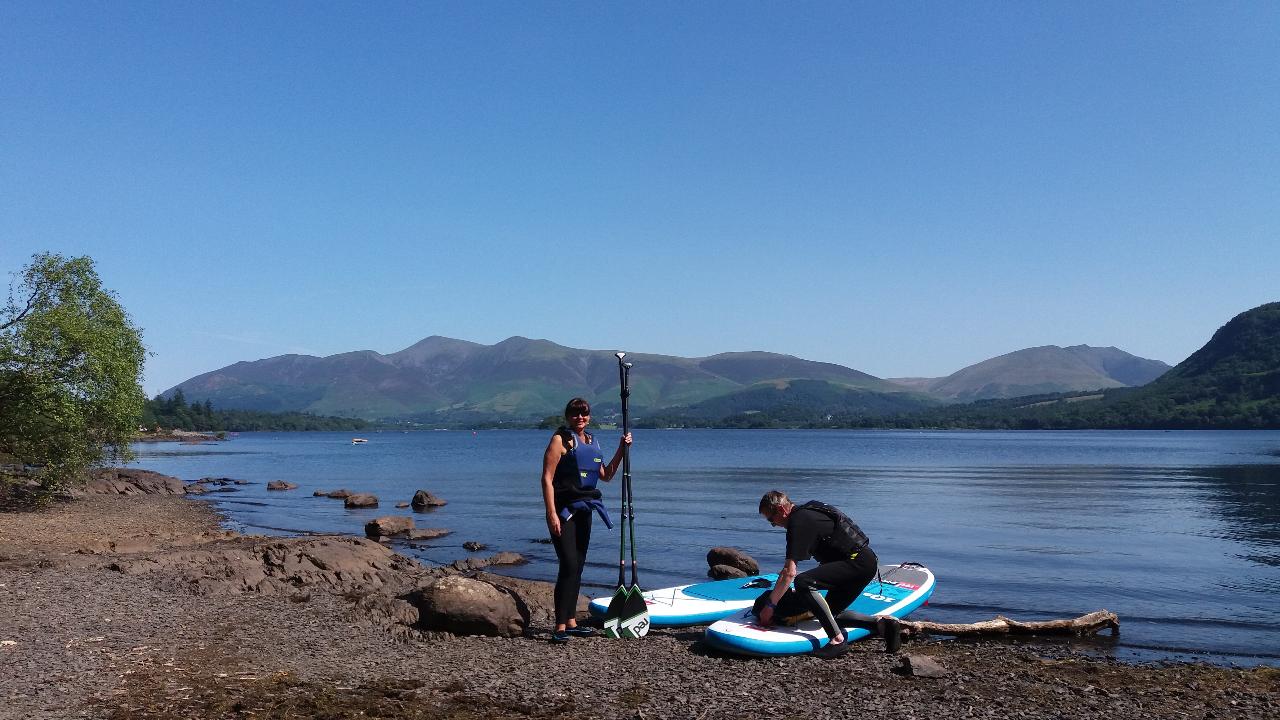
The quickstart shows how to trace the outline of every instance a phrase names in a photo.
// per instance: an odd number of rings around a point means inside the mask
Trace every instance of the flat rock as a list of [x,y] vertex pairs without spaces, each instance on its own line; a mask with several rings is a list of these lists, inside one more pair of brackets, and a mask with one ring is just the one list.
[[277,480],[268,482],[266,489],[272,491],[284,491],[297,489],[298,485],[294,483],[286,481]]
[[414,581],[422,567],[373,541],[346,536],[313,536],[298,538],[239,537],[211,543],[197,548],[175,550],[148,556],[133,556],[116,560],[108,568],[129,575],[151,576],[162,587],[204,595],[223,595],[247,592],[290,597],[304,588],[337,594],[369,592],[385,588],[395,591]]
[[408,534],[408,540],[431,540],[451,534],[452,530],[441,528],[418,528],[410,531]]
[[901,657],[898,669],[901,674],[916,677],[938,678],[947,676],[949,672],[934,659],[924,655],[911,654]]
[[95,472],[83,488],[83,494],[130,495],[185,495],[187,485],[177,478],[150,471],[120,468],[107,468]]

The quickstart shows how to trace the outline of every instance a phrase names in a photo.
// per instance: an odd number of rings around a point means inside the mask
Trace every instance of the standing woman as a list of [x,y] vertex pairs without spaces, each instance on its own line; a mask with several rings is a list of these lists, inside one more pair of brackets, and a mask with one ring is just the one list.
[[601,491],[596,487],[598,480],[610,481],[619,468],[624,448],[632,443],[631,433],[624,434],[614,455],[606,465],[603,461],[604,453],[597,441],[587,430],[590,419],[590,406],[583,398],[573,398],[566,406],[564,414],[566,422],[553,435],[544,454],[541,483],[548,529],[559,560],[559,569],[554,593],[555,627],[551,640],[555,643],[565,643],[573,636],[590,636],[594,631],[590,628],[577,626],[575,616],[582,575],[589,543],[594,512],[600,514],[607,527],[613,526],[601,500]]

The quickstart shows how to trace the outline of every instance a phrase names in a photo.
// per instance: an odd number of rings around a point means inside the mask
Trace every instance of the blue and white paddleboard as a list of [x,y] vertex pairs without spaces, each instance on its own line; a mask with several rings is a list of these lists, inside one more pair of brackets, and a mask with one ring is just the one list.
[[[791,655],[809,653],[826,645],[830,641],[817,619],[803,621],[794,626],[759,626],[748,602],[747,608],[711,624],[705,631],[705,640],[713,647],[731,653],[756,656]],[[931,571],[918,564],[880,566],[880,578],[871,582],[855,600],[850,609],[868,615],[890,615],[901,619],[925,603],[933,592],[935,579]],[[868,629],[848,628],[844,630],[850,642],[871,635]]]
[[[649,611],[650,620],[653,627],[676,627],[706,624],[752,607],[754,600],[774,584],[778,574],[768,574],[686,585],[644,592],[643,596]],[[612,596],[593,599],[589,605],[592,616],[605,617]]]

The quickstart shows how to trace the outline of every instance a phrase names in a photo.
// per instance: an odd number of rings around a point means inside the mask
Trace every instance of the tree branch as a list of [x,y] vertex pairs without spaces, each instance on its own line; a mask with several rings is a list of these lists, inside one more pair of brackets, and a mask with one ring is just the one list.
[[1116,614],[1103,609],[1076,618],[1023,622],[1000,616],[991,620],[964,624],[947,624],[924,621],[901,621],[902,629],[909,635],[932,634],[958,636],[977,636],[999,634],[1038,635],[1074,635],[1079,636],[1096,634],[1109,628],[1114,636],[1119,633],[1119,620]]

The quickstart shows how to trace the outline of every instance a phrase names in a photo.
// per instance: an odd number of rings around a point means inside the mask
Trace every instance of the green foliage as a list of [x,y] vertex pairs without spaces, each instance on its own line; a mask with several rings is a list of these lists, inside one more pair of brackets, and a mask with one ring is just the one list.
[[158,427],[167,430],[243,432],[254,431],[317,431],[362,430],[372,427],[372,423],[359,419],[312,415],[307,413],[274,413],[244,410],[215,410],[210,400],[188,404],[182,389],[177,389],[167,398],[160,396],[146,402],[142,413],[142,425],[150,431]]
[[45,252],[34,256],[31,264],[22,271],[0,314],[0,453],[34,468],[43,498],[83,478],[87,469],[104,461],[128,459],[129,446],[144,399],[139,380],[145,353],[139,332],[112,293],[104,289],[90,257],[68,258]]

